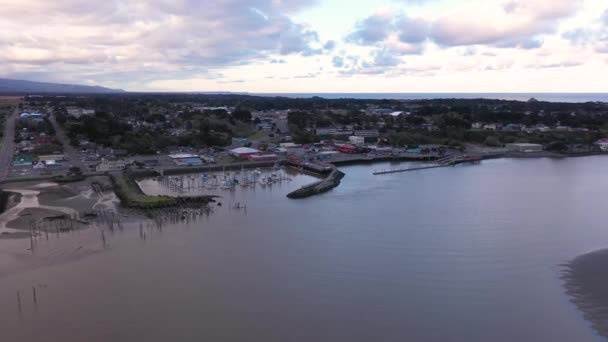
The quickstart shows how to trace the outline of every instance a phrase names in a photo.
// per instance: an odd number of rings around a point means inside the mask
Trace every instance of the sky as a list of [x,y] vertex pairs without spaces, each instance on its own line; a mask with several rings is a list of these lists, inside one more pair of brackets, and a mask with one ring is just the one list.
[[608,0],[217,0],[115,0],[93,1],[71,0],[0,0],[0,77],[54,82],[98,85],[134,91],[225,91],[263,93],[349,93],[468,92],[608,92]]

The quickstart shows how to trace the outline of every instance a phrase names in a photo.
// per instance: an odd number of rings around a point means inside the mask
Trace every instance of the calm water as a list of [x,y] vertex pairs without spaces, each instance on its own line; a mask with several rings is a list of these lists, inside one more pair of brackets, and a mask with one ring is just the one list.
[[573,103],[586,102],[608,102],[608,93],[272,93],[274,94],[265,93],[263,94],[254,94],[252,95],[273,96],[282,96],[296,98],[310,98],[316,96],[331,99],[349,98],[358,99],[386,99],[409,100],[450,98],[471,99],[479,99],[477,98],[523,101],[528,101],[531,97],[541,101]]
[[[285,193],[312,179],[302,176],[278,188],[240,192],[224,198],[224,203],[238,201],[247,204],[247,212],[216,208],[215,213],[195,223],[167,227],[140,241],[138,229],[129,229],[108,238],[110,248],[76,261],[0,278],[0,320],[2,341],[445,341],[601,341],[564,294],[558,275],[560,264],[582,253],[608,246],[608,213],[604,204],[608,188],[608,157],[592,157],[575,159],[493,160],[474,166],[463,166],[373,177],[370,172],[390,165],[353,166],[343,168],[347,175],[342,185],[329,193],[304,200],[287,200]],[[84,232],[47,243],[52,255],[97,241]],[[16,290],[25,292],[21,315],[17,315]],[[32,305],[31,286],[38,285],[38,305]],[[150,191],[163,192],[153,181],[142,184]]]

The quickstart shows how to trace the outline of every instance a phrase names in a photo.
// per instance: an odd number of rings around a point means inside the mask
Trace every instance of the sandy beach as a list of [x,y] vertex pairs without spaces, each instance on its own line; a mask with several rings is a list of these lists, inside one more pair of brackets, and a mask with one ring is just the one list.
[[604,249],[579,256],[566,265],[562,278],[564,279],[566,291],[571,298],[572,302],[583,312],[585,318],[592,323],[594,329],[602,336],[608,337],[608,249]]

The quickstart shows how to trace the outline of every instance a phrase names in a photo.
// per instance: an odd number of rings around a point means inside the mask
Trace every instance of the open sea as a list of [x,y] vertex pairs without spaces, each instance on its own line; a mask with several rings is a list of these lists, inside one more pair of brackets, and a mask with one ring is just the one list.
[[525,101],[534,98],[540,101],[572,103],[595,102],[608,102],[608,93],[259,93],[250,95],[271,96],[281,96],[293,98],[310,98],[315,96],[330,99],[350,98],[357,99],[387,99],[410,100],[450,98],[471,99],[495,99],[506,100]]

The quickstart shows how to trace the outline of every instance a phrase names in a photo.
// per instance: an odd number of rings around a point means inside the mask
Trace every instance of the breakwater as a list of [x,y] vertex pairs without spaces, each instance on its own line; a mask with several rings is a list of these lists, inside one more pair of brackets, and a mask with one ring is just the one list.
[[287,197],[293,199],[303,198],[326,192],[336,187],[340,184],[341,180],[345,175],[344,173],[335,168],[334,168],[325,178],[319,181],[302,187],[288,194],[287,193]]

